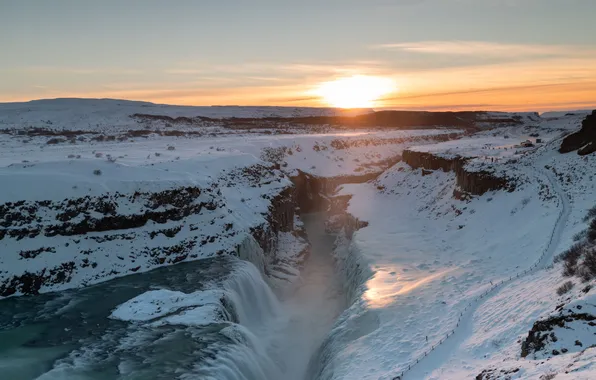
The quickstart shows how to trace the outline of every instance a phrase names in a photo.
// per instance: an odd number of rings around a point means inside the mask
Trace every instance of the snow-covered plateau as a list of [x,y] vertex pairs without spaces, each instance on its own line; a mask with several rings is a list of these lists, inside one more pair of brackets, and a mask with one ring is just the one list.
[[[114,100],[61,99],[0,105],[0,377],[10,379],[332,379],[596,379],[596,192],[596,153],[588,153],[596,128],[588,111],[545,114],[469,113],[375,113],[371,110],[264,107],[180,107]],[[397,128],[406,120],[418,120],[421,124]],[[558,151],[564,142],[574,150],[564,154]]]

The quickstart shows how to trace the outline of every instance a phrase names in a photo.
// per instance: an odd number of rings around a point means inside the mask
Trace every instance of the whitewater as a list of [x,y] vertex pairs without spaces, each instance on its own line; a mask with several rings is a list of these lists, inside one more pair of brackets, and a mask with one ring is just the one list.
[[[38,379],[136,379],[157,378],[255,380],[282,378],[296,380],[307,379],[309,363],[337,317],[347,306],[341,281],[335,270],[332,254],[334,237],[325,233],[323,214],[304,215],[304,222],[312,248],[296,286],[276,295],[262,274],[253,263],[233,257],[221,257],[161,268],[151,272],[124,277],[86,288],[30,297],[11,298],[0,301],[0,367],[6,377],[15,380]],[[243,253],[247,257],[257,257],[260,253]]]

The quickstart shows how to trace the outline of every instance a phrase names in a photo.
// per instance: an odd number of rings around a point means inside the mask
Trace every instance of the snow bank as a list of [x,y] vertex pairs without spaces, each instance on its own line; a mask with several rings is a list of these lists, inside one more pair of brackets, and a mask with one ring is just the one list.
[[[343,260],[356,260],[374,273],[363,282],[353,305],[338,320],[321,353],[321,364],[317,371],[323,379],[392,379],[403,374],[405,379],[461,379],[500,374],[505,378],[538,379],[549,371],[564,372],[567,365],[573,366],[574,378],[590,378],[595,368],[581,365],[594,356],[593,350],[576,347],[577,357],[557,358],[558,365],[546,365],[542,362],[520,360],[520,342],[535,321],[553,310],[557,302],[555,291],[561,280],[559,268],[549,269],[554,255],[570,243],[578,218],[575,202],[596,204],[590,185],[594,177],[586,175],[591,158],[561,156],[556,151],[559,133],[555,124],[540,130],[547,143],[526,154],[520,154],[506,173],[519,179],[520,186],[513,192],[492,192],[464,201],[452,199],[455,182],[454,174],[440,171],[420,172],[400,163],[384,173],[374,183],[344,186],[339,195],[351,195],[348,212],[369,225],[354,233],[351,243],[336,251]],[[479,136],[415,148],[424,151],[473,157],[484,152],[486,144],[495,145],[503,136],[482,137],[482,131]],[[587,342],[590,332],[571,326],[562,336],[563,345],[581,334]]]
[[111,128],[125,127],[137,123],[129,117],[135,114],[142,114],[166,116],[174,118],[181,117],[193,118],[200,117],[217,118],[250,118],[285,117],[330,116],[350,115],[373,112],[369,109],[346,110],[335,108],[294,107],[234,106],[175,106],[133,101],[105,99],[76,99],[53,99],[16,103],[0,103],[0,127],[16,127],[24,125],[35,126],[52,126],[70,130],[85,129],[103,130]]
[[112,313],[110,317],[124,321],[137,322],[146,322],[151,321],[153,326],[159,326],[165,324],[206,325],[223,319],[225,310],[220,302],[224,295],[222,291],[203,291],[187,294],[181,292],[163,289],[146,292],[117,307]]

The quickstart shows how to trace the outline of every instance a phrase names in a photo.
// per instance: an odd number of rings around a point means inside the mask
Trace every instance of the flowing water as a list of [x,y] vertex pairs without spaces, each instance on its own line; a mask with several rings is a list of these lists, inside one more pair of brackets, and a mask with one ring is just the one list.
[[295,380],[309,379],[307,372],[309,365],[309,360],[319,360],[314,355],[339,315],[346,307],[347,303],[342,282],[339,275],[335,271],[335,264],[332,254],[335,237],[325,233],[324,219],[321,213],[302,215],[312,248],[310,256],[301,272],[301,284],[293,295],[283,302],[285,314],[289,316],[290,320],[284,332],[281,336],[289,341],[282,353],[288,366],[286,379]]
[[301,273],[301,281],[292,294],[282,295],[279,301],[253,264],[233,257],[221,257],[176,265],[117,279],[87,288],[0,301],[0,378],[14,380],[87,379],[206,379],[255,380],[278,379],[299,380],[308,379],[307,368],[315,353],[337,317],[345,309],[346,303],[341,282],[334,271],[334,262],[332,257],[333,237],[324,233],[323,218],[319,213],[303,217],[312,245],[312,252]]

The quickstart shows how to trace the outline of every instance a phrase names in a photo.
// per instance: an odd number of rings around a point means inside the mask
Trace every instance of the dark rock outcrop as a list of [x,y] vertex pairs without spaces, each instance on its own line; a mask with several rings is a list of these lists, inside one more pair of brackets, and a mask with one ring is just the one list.
[[441,170],[446,172],[453,171],[456,175],[456,182],[458,187],[454,192],[454,196],[461,199],[470,195],[481,195],[488,191],[503,189],[513,191],[515,187],[507,178],[498,177],[491,173],[486,171],[470,171],[466,169],[468,158],[457,156],[450,158],[441,157],[431,153],[414,151],[406,149],[402,155],[403,161],[414,169],[421,168],[425,170]]
[[559,150],[560,153],[566,153],[578,150],[578,155],[585,155],[596,152],[596,109],[582,121],[582,126],[581,130],[566,137],[564,139]]
[[[86,196],[79,198],[72,198],[57,202],[45,201],[29,201],[9,202],[0,205],[0,240],[9,237],[19,240],[26,238],[33,238],[41,234],[49,237],[82,235],[93,232],[101,232],[136,228],[144,226],[149,220],[161,224],[171,221],[177,221],[191,214],[199,213],[203,208],[212,211],[221,206],[212,197],[208,197],[203,201],[196,201],[201,194],[201,189],[194,187],[188,187],[154,193],[135,192],[131,196],[119,193],[107,194],[97,197]],[[139,205],[139,212],[126,215],[116,213],[117,205],[122,203]],[[210,193],[212,189],[206,189],[205,193]]]
[[199,121],[208,121],[215,120],[207,117],[198,116],[193,118],[185,117],[171,117],[166,115],[144,114],[136,113],[132,115],[131,114],[131,118],[136,119],[143,121],[162,121],[175,124],[181,123],[184,124],[191,124],[195,123]]
[[251,233],[259,245],[263,250],[269,261],[273,260],[278,248],[277,241],[277,236],[279,232],[290,232],[294,231],[294,221],[296,205],[295,197],[296,193],[295,188],[287,188],[271,200],[271,204],[269,207],[269,211],[266,217],[267,223],[251,228]]
[[26,272],[19,276],[14,276],[1,283],[0,284],[0,296],[5,297],[15,294],[16,292],[20,292],[24,294],[38,294],[41,287],[45,285],[58,284],[70,282],[71,278],[76,266],[74,262],[70,261],[57,266],[53,268],[45,268],[38,272]]
[[330,198],[330,205],[328,209],[327,218],[325,225],[325,228],[328,233],[337,233],[343,230],[347,238],[351,240],[353,233],[360,229],[368,226],[368,222],[360,220],[347,212],[348,205],[352,197],[351,195],[343,195],[341,196],[335,196]]
[[[373,180],[382,174],[383,170],[368,173],[360,175],[338,176],[332,177],[320,177],[298,170],[298,174],[290,178],[296,187],[296,202],[302,212],[326,211],[330,205],[329,196],[333,194],[340,185],[351,183],[363,183]],[[386,165],[388,167],[395,163],[396,159]]]
[[[288,118],[267,118],[264,120],[275,121],[282,121],[310,125],[322,125],[326,124],[367,128],[374,127],[397,128],[406,128],[410,129],[417,128],[456,127],[470,129],[476,129],[479,124],[496,126],[507,125],[519,125],[523,124],[522,117],[518,115],[504,114],[495,114],[491,117],[487,112],[479,111],[445,112],[405,111],[400,111],[391,110],[387,111],[380,111],[353,116],[323,116]],[[538,113],[534,117],[539,118]]]
[[[127,241],[130,248],[119,256],[113,255],[124,264],[115,264],[123,270],[93,274],[98,278],[109,277],[124,270],[138,259],[144,257],[149,265],[175,263],[197,254],[191,251],[201,242],[202,235],[199,230],[194,237],[183,239],[173,239],[181,229],[186,217],[200,213],[208,215],[222,206],[217,195],[218,190],[212,188],[182,187],[158,192],[108,193],[98,196],[88,196],[55,201],[45,200],[8,202],[0,205],[0,240],[7,240],[3,256],[16,255],[33,268],[39,259],[54,264],[38,271],[29,270],[11,275],[8,271],[3,272],[0,267],[0,297],[10,296],[16,293],[37,294],[43,286],[69,283],[74,272],[81,270],[89,271],[95,268],[106,243],[116,240],[123,243]],[[22,239],[43,239],[49,246],[25,250],[20,249]],[[159,235],[168,237],[168,242],[156,247],[148,248],[141,242]],[[152,224],[149,229],[143,229],[150,221],[159,224],[175,221],[176,227],[160,228]],[[215,237],[205,237],[203,241],[214,243]],[[47,241],[43,237],[65,237]],[[63,255],[63,250],[69,250],[71,255]],[[121,230],[129,230],[125,233],[113,233]],[[222,236],[232,232],[223,231]],[[131,246],[131,240],[138,243]]]
[[565,315],[553,316],[543,320],[536,321],[521,346],[521,357],[525,357],[533,353],[543,350],[550,341],[556,342],[557,338],[553,331],[556,328],[565,328],[567,323],[570,323],[576,321],[584,321],[590,326],[595,327],[596,323],[592,322],[595,321],[596,317],[590,314],[584,313],[577,313],[571,312]]
[[[264,257],[252,257],[248,259],[264,263],[265,274],[269,264],[275,264],[278,259],[278,233],[291,232],[298,238],[306,236],[294,226],[297,189],[291,185],[283,173],[271,166],[254,165],[229,171],[208,186],[200,187],[191,186],[170,188],[162,191],[107,192],[100,195],[68,198],[61,200],[24,200],[0,204],[0,239],[5,246],[0,263],[21,260],[25,266],[21,271],[0,265],[0,297],[22,294],[35,294],[54,285],[65,285],[77,277],[78,285],[85,285],[136,272],[213,255],[239,255],[236,237],[250,233],[262,250]],[[223,187],[243,189],[247,188],[256,189],[263,188],[259,195],[268,207],[256,224],[244,224],[232,215],[234,211],[221,191]],[[256,200],[255,191],[247,195],[249,201]],[[45,265],[38,271],[40,259]],[[299,256],[293,263],[302,260]]]
[[511,380],[513,375],[519,372],[519,368],[507,369],[500,369],[493,368],[484,370],[479,374],[475,378],[475,380]]

